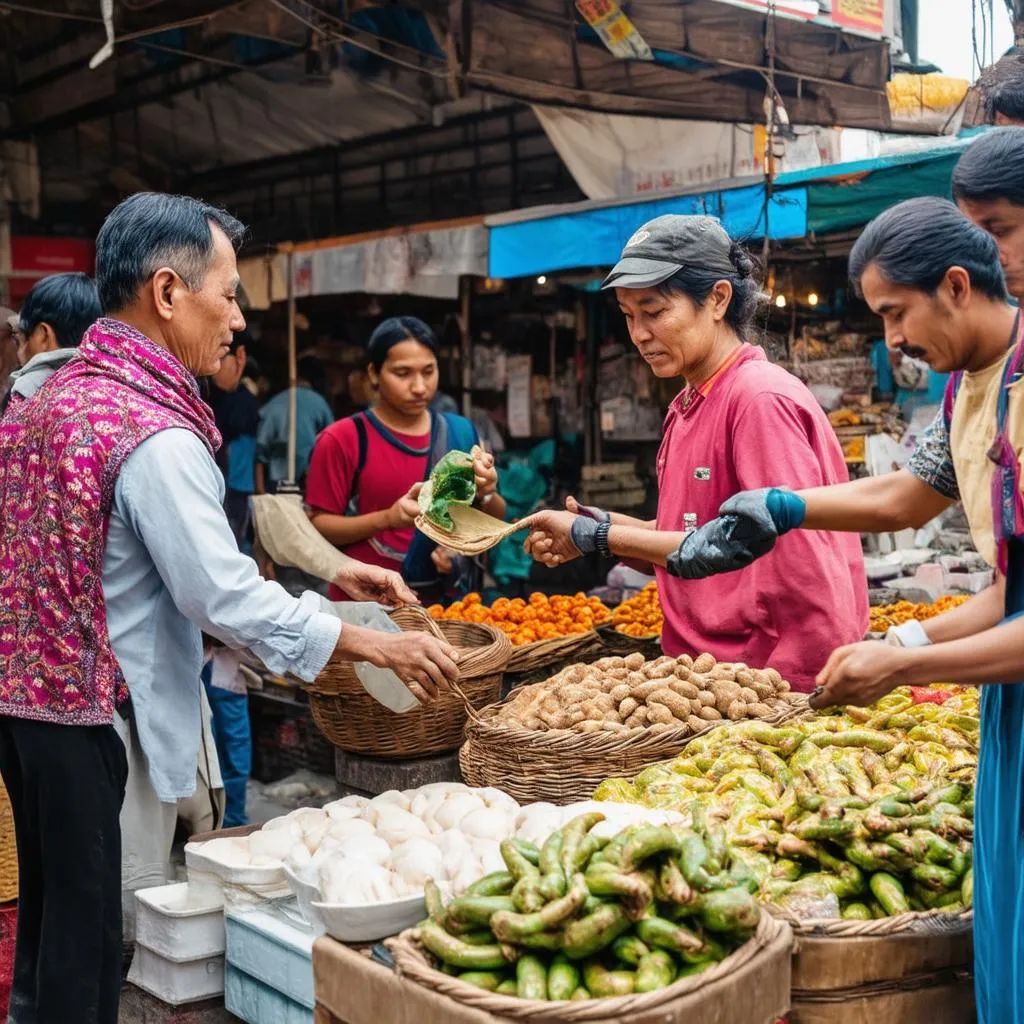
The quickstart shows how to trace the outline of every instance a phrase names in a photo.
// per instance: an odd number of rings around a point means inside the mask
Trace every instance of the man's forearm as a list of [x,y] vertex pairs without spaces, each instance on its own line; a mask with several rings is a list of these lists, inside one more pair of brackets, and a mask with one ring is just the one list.
[[608,541],[612,553],[618,557],[665,567],[668,557],[676,551],[684,539],[685,533],[658,532],[644,526],[636,527],[613,525],[609,532]]
[[367,539],[388,528],[387,518],[387,510],[356,516],[341,516],[333,514],[314,512],[310,517],[313,524],[322,536],[337,547],[345,547]]
[[616,512],[610,512],[610,522],[615,526],[629,527],[635,529],[652,530],[656,530],[656,520],[647,521]]
[[1004,625],[1000,625],[975,635],[940,644],[906,650],[907,665],[906,682],[912,685],[922,685],[938,680],[978,684],[1024,681],[1024,619],[1018,619]]
[[979,634],[997,625],[1004,618],[1005,590],[1005,577],[1000,576],[995,584],[978,594],[962,605],[923,623],[922,627],[932,644],[942,644]]
[[800,491],[799,495],[806,503],[806,514],[802,525],[803,529],[851,532],[893,532],[907,528],[919,528],[950,506],[952,502],[906,470],[899,471],[842,484]]
[[254,469],[254,485],[256,494],[262,495],[267,493],[266,486],[266,467],[263,463],[257,462]]

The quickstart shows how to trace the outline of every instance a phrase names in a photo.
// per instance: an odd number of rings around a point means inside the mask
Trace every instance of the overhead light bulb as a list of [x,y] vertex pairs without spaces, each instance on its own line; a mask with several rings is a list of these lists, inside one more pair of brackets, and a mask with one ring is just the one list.
[[808,294],[807,299],[807,304],[813,307],[817,306],[819,301],[819,297],[817,293],[812,291]]
[[542,286],[547,283],[547,278],[544,274],[537,277],[537,284]]
[[779,308],[785,308],[786,304],[786,299],[785,295],[780,293],[775,300],[775,305]]

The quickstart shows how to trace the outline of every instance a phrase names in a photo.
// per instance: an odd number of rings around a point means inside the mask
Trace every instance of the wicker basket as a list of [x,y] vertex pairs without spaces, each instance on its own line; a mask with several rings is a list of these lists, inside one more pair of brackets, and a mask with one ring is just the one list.
[[649,660],[656,659],[663,654],[660,635],[638,638],[632,637],[619,632],[614,625],[608,624],[599,628],[599,634],[603,645],[610,655],[623,656],[633,653],[641,653]]
[[2,780],[0,780],[0,903],[4,903],[17,899],[19,886],[17,853],[14,820],[10,799]]
[[515,674],[530,672],[551,666],[560,661],[579,660],[588,652],[595,652],[604,648],[601,635],[596,629],[587,633],[539,641],[534,643],[513,648],[506,671]]
[[[520,688],[511,691],[503,701],[470,714],[460,755],[460,767],[465,783],[474,787],[499,787],[521,803],[544,801],[562,805],[591,798],[599,783],[610,777],[632,778],[651,763],[676,757],[695,737],[732,723],[726,720],[707,722],[707,728],[693,733],[686,725],[657,732],[643,726],[624,733],[581,733],[565,730],[536,730],[495,722],[500,711],[515,698]],[[774,716],[766,721],[776,725],[808,713],[803,695],[788,695],[773,702]]]
[[[653,992],[613,998],[552,1002],[526,1000],[485,991],[435,968],[411,929],[387,941],[399,977],[434,991],[495,1020],[539,1022],[543,1024],[600,1024],[637,1019],[674,1022],[715,1020],[728,1024],[755,1024],[778,1017],[787,1006],[792,934],[784,923],[767,914],[762,914],[755,936],[719,964],[702,973]],[[746,1005],[736,1005],[742,998]]]
[[318,728],[334,744],[347,752],[385,759],[408,759],[456,751],[462,740],[468,704],[479,708],[499,698],[503,673],[512,647],[506,635],[489,626],[455,621],[434,622],[423,610],[410,607],[391,612],[391,618],[405,631],[426,631],[443,638],[462,650],[459,687],[442,695],[437,701],[400,715],[393,714],[366,692],[356,675],[353,663],[330,663],[308,690],[311,713]]

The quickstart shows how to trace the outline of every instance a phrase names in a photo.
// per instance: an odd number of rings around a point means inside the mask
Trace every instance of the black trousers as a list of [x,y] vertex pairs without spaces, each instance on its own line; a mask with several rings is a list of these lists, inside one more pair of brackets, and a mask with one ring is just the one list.
[[9,1024],[116,1024],[122,979],[121,847],[119,817],[127,776],[127,753],[113,726],[79,727],[0,717],[0,771],[11,800],[15,823],[19,866],[19,902],[16,952],[9,1015]]

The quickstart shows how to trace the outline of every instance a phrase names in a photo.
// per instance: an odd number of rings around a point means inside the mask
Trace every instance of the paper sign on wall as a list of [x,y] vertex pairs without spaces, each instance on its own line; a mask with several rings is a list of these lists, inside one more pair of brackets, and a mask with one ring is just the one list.
[[507,407],[508,429],[511,436],[515,438],[528,438],[532,434],[531,411],[531,391],[532,355],[516,355],[507,357],[506,369],[507,375]]
[[651,49],[615,0],[576,0],[576,7],[610,52],[618,58],[650,61],[654,59]]

